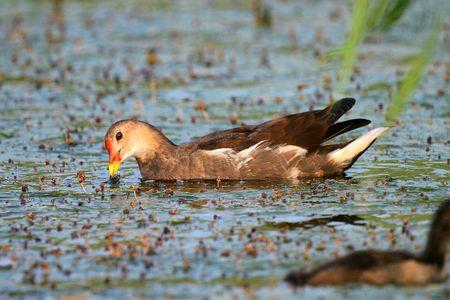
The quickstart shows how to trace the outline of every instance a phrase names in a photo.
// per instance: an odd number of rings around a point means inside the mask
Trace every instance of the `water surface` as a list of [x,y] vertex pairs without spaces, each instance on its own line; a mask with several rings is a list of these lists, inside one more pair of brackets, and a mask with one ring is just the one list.
[[[170,297],[175,298],[325,298],[360,299],[448,297],[450,281],[421,288],[350,286],[342,288],[308,288],[293,291],[282,280],[289,269],[312,267],[331,258],[362,248],[403,249],[419,252],[424,246],[431,215],[438,204],[450,195],[449,100],[450,47],[448,26],[444,29],[434,62],[398,123],[379,139],[343,177],[292,182],[222,182],[219,187],[213,182],[142,183],[136,163],[131,160],[122,165],[120,185],[111,186],[107,181],[107,154],[103,147],[103,137],[108,127],[119,119],[137,117],[157,126],[177,144],[210,132],[242,124],[253,124],[289,113],[324,107],[333,99],[351,95],[359,100],[348,117],[370,118],[373,127],[385,125],[384,113],[408,60],[420,49],[420,42],[426,33],[426,11],[433,8],[418,1],[391,32],[376,35],[362,46],[357,75],[345,91],[335,91],[338,62],[327,62],[322,56],[345,39],[349,9],[348,3],[277,1],[272,6],[273,24],[271,28],[255,28],[248,1],[130,1],[8,1],[0,2],[0,31],[4,42],[0,44],[0,298],[18,297],[55,298],[70,295],[88,298]],[[450,12],[447,0],[430,3],[444,12]],[[351,139],[367,131],[361,129],[343,138]],[[76,175],[82,171],[86,180],[81,184]]]

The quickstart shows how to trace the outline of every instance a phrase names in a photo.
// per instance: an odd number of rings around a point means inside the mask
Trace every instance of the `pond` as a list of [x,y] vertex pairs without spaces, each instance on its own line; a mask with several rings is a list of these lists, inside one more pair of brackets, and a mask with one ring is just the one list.
[[[255,26],[249,1],[43,1],[4,1],[0,2],[0,30],[3,40],[0,49],[0,298],[62,298],[74,296],[78,299],[149,297],[223,299],[234,298],[311,298],[360,299],[448,297],[450,282],[419,288],[352,286],[337,288],[316,288],[292,289],[282,280],[288,271],[301,267],[306,269],[355,249],[375,248],[420,251],[424,247],[432,213],[450,193],[449,103],[450,37],[448,22],[443,29],[440,44],[422,82],[396,123],[342,177],[291,182],[142,182],[136,162],[130,159],[121,168],[121,182],[115,185],[108,184],[108,156],[103,144],[104,135],[111,123],[124,118],[137,117],[158,127],[177,144],[211,132],[242,124],[256,124],[285,114],[321,108],[342,97],[355,97],[358,102],[347,117],[369,118],[372,128],[386,125],[384,114],[397,84],[408,67],[407,63],[420,49],[420,42],[426,34],[426,11],[438,7],[445,17],[450,11],[447,0],[428,3],[417,1],[390,32],[373,35],[360,49],[357,74],[344,90],[335,89],[339,62],[326,59],[326,52],[345,41],[351,3],[328,1],[277,1],[271,4],[272,24],[269,28]],[[368,131],[363,127],[343,137],[348,140]]]

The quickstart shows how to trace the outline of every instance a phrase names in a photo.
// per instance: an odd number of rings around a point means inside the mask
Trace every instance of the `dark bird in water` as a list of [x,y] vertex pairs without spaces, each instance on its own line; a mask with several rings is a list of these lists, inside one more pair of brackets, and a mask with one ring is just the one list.
[[357,159],[387,128],[377,128],[352,141],[336,144],[323,144],[336,136],[369,124],[369,119],[353,119],[340,122],[336,121],[354,106],[356,100],[346,97],[323,109],[290,115],[257,125],[240,127],[212,133],[185,144],[175,145],[157,129],[148,123],[132,119],[119,121],[111,126],[105,135],[105,146],[109,153],[109,170],[111,177],[115,177],[121,163],[130,156],[135,157],[143,179],[166,180],[212,179],[237,180],[292,179],[306,177],[324,177],[339,175],[352,166]]
[[446,200],[439,208],[434,215],[425,250],[421,253],[417,254],[401,251],[381,251],[377,250],[357,251],[330,262],[323,264],[308,272],[301,271],[295,271],[288,274],[285,280],[294,286],[313,285],[311,286],[326,285],[341,285],[351,283],[362,283],[381,286],[386,284],[407,285],[424,285],[429,283],[442,281],[447,278],[446,257],[450,240],[450,200]]

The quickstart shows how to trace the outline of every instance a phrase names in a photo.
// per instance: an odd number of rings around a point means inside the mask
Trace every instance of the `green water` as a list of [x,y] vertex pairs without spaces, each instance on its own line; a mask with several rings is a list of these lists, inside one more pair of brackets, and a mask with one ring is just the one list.
[[[103,147],[103,136],[112,123],[122,118],[137,117],[157,126],[177,144],[212,131],[232,127],[231,120],[236,115],[238,123],[253,124],[286,114],[326,106],[331,99],[353,95],[358,101],[348,117],[370,118],[374,127],[385,125],[384,114],[406,62],[420,50],[418,43],[426,33],[426,11],[437,7],[447,16],[450,8],[446,0],[427,4],[417,1],[391,32],[374,36],[361,47],[357,74],[344,93],[333,91],[339,62],[326,62],[321,56],[345,40],[350,3],[278,1],[271,4],[273,21],[270,28],[255,28],[249,3],[242,1],[121,1],[63,1],[60,6],[52,1],[31,1],[1,1],[0,7],[0,138],[0,298],[57,298],[75,294],[79,299],[149,297],[229,299],[233,298],[319,298],[366,299],[441,298],[448,294],[450,282],[419,288],[352,286],[337,288],[306,288],[294,291],[281,280],[289,270],[312,267],[331,258],[361,248],[402,249],[419,252],[424,246],[431,215],[441,201],[450,195],[449,104],[450,43],[448,26],[444,26],[434,62],[397,124],[379,139],[342,178],[291,182],[223,182],[221,186],[208,182],[142,183],[136,163],[131,160],[122,165],[120,185],[112,186],[108,183],[107,154]],[[147,51],[156,48],[155,65],[147,63]],[[195,109],[199,99],[207,105],[206,114]],[[82,187],[76,175],[80,170],[87,178]],[[345,136],[348,140],[364,133],[365,128]],[[401,234],[405,221],[413,237]],[[389,230],[394,230],[394,239],[388,239]],[[135,196],[130,185],[139,187]]]

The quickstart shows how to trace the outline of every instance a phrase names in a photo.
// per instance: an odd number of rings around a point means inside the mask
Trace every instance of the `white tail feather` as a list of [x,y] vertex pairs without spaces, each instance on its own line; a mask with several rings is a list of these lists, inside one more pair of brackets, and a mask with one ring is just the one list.
[[334,162],[343,166],[346,166],[353,163],[354,159],[368,148],[372,142],[388,129],[387,127],[381,127],[372,130],[360,137],[355,140],[343,148],[341,149],[337,149],[328,154],[329,158],[334,161]]

